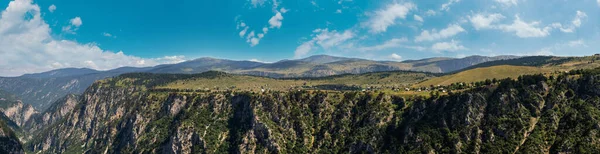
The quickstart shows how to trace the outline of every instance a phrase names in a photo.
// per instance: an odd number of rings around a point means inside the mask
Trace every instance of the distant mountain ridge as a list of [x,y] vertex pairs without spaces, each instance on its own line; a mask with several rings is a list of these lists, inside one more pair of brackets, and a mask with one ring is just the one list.
[[420,60],[412,60],[400,62],[386,61],[378,61],[356,58],[351,58],[322,55],[316,55],[307,58],[291,60],[283,60],[273,63],[265,63],[249,61],[241,61],[211,58],[200,58],[176,64],[165,64],[152,67],[134,68],[136,67],[124,67],[111,70],[102,71],[85,68],[70,68],[60,69],[39,73],[27,74],[17,77],[0,77],[0,89],[3,89],[20,97],[24,103],[33,105],[38,111],[42,112],[54,102],[59,99],[69,94],[81,94],[87,87],[91,85],[94,81],[127,73],[137,72],[158,73],[181,74],[194,74],[209,71],[220,71],[229,73],[271,77],[276,78],[317,77],[345,74],[359,74],[373,72],[407,70],[414,71],[438,73],[445,73],[462,69],[478,64],[491,61],[502,60],[517,58],[516,56],[499,56],[495,57],[475,56],[460,58],[432,58]]

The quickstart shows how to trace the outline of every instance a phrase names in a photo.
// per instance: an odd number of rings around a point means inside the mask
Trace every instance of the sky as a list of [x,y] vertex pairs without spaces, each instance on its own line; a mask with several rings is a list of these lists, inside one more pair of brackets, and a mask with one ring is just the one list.
[[265,62],[273,62],[285,59],[295,59],[322,54],[378,60],[400,61],[433,57],[463,57],[473,55],[493,56],[502,55],[535,55],[580,56],[600,53],[600,0],[394,0],[171,0],[1,0],[0,5],[0,76],[17,76],[28,73],[42,72],[62,68],[88,68],[104,70],[127,66],[141,67],[181,62],[202,57],[207,57]]

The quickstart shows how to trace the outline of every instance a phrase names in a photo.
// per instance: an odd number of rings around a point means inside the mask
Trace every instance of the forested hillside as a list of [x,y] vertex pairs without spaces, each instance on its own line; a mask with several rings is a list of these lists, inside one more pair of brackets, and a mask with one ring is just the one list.
[[384,93],[358,92],[294,91],[248,92],[223,91],[217,92],[167,92],[151,91],[153,87],[186,78],[173,75],[159,79],[125,76],[97,82],[84,93],[75,109],[62,121],[39,132],[33,140],[26,144],[26,149],[33,152],[79,152],[166,153],[252,153],[454,153],[600,153],[600,147],[600,69],[579,71],[553,76],[536,75],[522,76],[517,79],[504,79],[458,93],[442,94],[434,92],[428,97],[417,96],[405,98]]

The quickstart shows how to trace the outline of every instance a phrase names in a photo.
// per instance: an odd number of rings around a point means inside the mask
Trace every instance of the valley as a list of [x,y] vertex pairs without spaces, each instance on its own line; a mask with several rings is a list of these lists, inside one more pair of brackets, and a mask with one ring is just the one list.
[[597,126],[600,113],[600,79],[600,69],[596,68],[598,56],[562,59],[558,57],[532,62],[529,57],[484,63],[453,73],[444,74],[409,71],[392,71],[338,75],[322,77],[274,78],[213,71],[194,74],[128,73],[96,81],[82,93],[65,95],[50,105],[47,110],[40,111],[22,101],[18,96],[5,91],[0,91],[0,110],[3,114],[1,141],[28,153],[285,153],[447,153],[460,153],[468,151],[484,153],[496,152],[515,153],[557,153],[561,152],[594,153],[599,151],[600,143],[586,141],[599,139]]

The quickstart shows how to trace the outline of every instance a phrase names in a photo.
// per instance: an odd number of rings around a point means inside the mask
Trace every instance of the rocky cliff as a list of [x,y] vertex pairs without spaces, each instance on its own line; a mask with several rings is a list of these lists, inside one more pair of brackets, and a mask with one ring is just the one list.
[[506,79],[496,84],[492,84],[458,93],[440,96],[434,93],[429,98],[417,96],[402,98],[381,93],[359,92],[315,92],[303,91],[258,93],[230,92],[197,93],[193,92],[150,92],[145,85],[154,83],[149,79],[121,78],[97,82],[79,98],[79,104],[61,121],[39,132],[26,146],[29,151],[52,153],[82,152],[99,153],[210,153],[600,153],[600,71],[595,70],[573,75],[564,75],[548,78],[542,75],[524,76],[516,80]]

